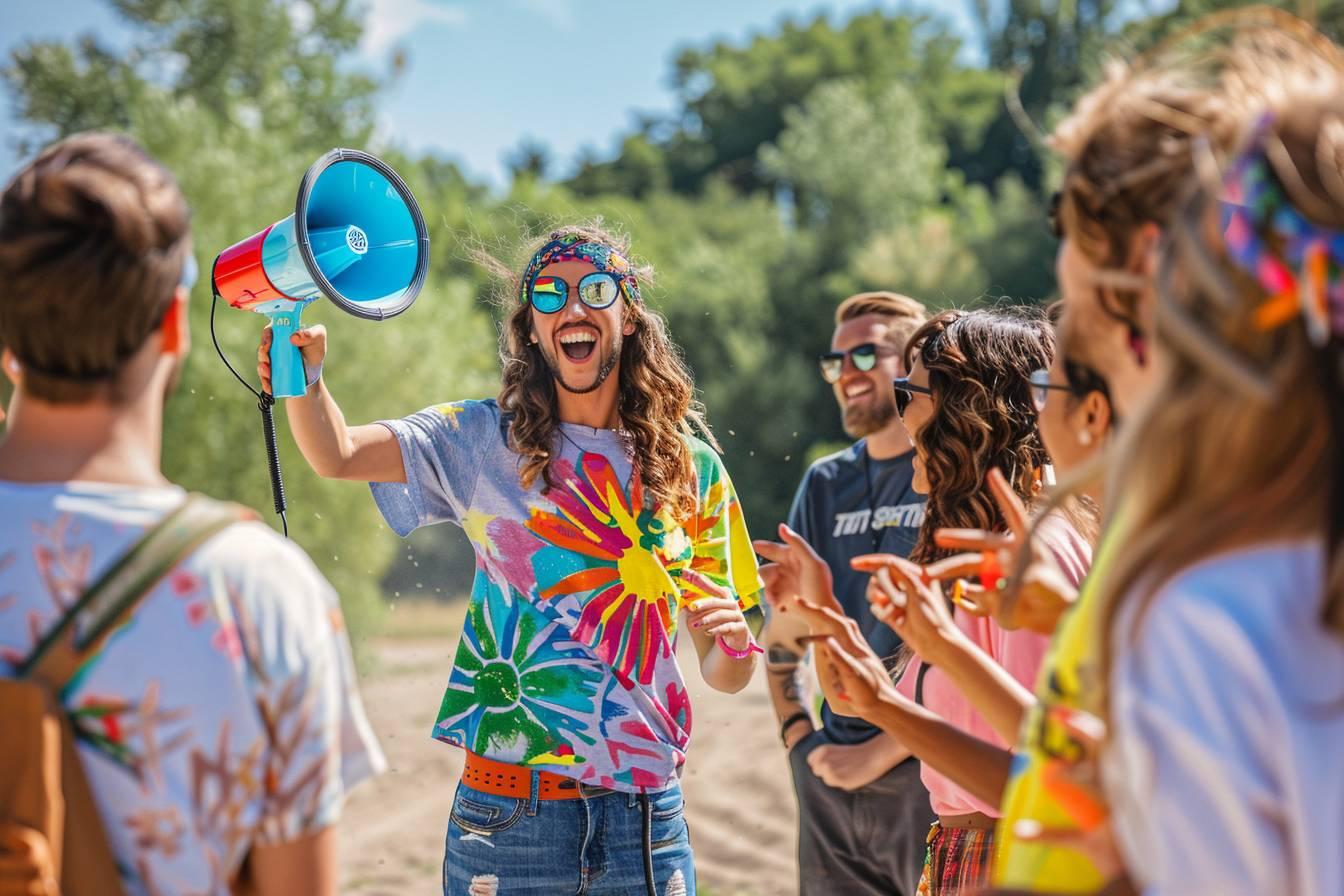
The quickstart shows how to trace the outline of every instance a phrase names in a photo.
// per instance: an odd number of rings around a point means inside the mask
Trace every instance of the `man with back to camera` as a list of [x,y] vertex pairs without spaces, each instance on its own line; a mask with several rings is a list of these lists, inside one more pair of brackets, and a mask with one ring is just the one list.
[[[932,818],[928,795],[920,780],[919,764],[899,742],[861,719],[837,715],[824,703],[818,729],[808,709],[810,690],[806,675],[809,648],[798,640],[809,633],[798,621],[770,612],[764,632],[769,687],[791,769],[799,811],[798,858],[801,896],[914,896],[923,863],[925,844]],[[853,295],[838,306],[831,350],[820,357],[821,376],[832,385],[847,434],[859,440],[844,450],[816,461],[805,473],[789,515],[789,523],[826,561],[834,578],[836,595],[848,616],[855,618],[878,656],[894,657],[901,643],[892,629],[873,618],[865,593],[868,577],[850,568],[851,558],[880,551],[906,556],[915,544],[924,513],[924,500],[911,488],[913,447],[898,414],[892,380],[903,375],[901,355],[908,337],[926,320],[923,304],[889,291]]]
[[[0,679],[11,679],[50,656],[72,672],[58,691],[103,831],[67,822],[66,846],[104,836],[124,892],[211,894],[337,894],[336,824],[347,790],[385,765],[355,689],[353,667],[335,593],[303,551],[258,522],[222,522],[192,550],[164,557],[143,581],[157,584],[117,591],[144,595],[106,639],[81,654],[77,642],[98,628],[99,600],[77,615],[78,638],[50,639],[85,594],[111,594],[93,587],[124,558],[159,554],[141,536],[192,526],[190,513],[203,503],[166,479],[161,469],[164,408],[189,348],[186,305],[194,271],[188,206],[171,174],[126,136],[85,132],[51,145],[17,173],[0,198],[0,357],[15,390],[0,453]],[[0,892],[55,892],[55,844],[14,818],[0,816]],[[0,767],[12,781],[27,730],[1,729]]]

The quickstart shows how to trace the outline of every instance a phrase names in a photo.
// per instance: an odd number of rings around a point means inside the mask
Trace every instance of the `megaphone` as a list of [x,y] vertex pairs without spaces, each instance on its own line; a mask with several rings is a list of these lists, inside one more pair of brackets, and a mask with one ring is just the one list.
[[333,149],[315,162],[306,172],[299,186],[294,213],[225,250],[216,259],[211,276],[216,293],[233,307],[269,315],[274,329],[270,351],[272,394],[275,398],[300,396],[306,393],[306,378],[299,349],[290,342],[290,335],[299,328],[302,308],[323,295],[345,311],[365,319],[383,320],[404,312],[418,296],[427,274],[429,243],[423,216],[408,187],[388,165],[371,154],[351,149]]

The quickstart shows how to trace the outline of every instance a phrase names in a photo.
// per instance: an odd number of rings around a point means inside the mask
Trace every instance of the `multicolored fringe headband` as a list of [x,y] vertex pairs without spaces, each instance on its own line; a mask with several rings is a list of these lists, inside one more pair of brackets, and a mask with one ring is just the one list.
[[[1270,297],[1255,311],[1256,328],[1268,331],[1287,324],[1301,314],[1311,341],[1319,347],[1327,343],[1332,333],[1344,336],[1344,233],[1322,228],[1306,219],[1293,205],[1273,176],[1263,142],[1273,119],[1267,115],[1259,121],[1247,146],[1230,166],[1223,180],[1222,224],[1226,248],[1233,263],[1255,278]],[[1265,240],[1272,237],[1278,248],[1272,248]]]
[[548,242],[537,250],[528,265],[520,284],[519,298],[521,303],[528,304],[530,290],[540,271],[550,263],[578,260],[590,263],[599,271],[618,275],[620,287],[626,298],[630,303],[641,302],[641,297],[637,280],[630,262],[617,250],[603,243],[587,241],[577,234],[565,234]]

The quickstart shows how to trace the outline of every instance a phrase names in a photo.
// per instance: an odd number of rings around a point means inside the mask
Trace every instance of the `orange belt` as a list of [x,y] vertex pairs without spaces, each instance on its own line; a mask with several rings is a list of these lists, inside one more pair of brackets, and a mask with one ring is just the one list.
[[[467,750],[465,767],[461,779],[464,784],[478,791],[511,798],[528,799],[532,796],[531,787],[534,771],[525,767],[493,760]],[[551,800],[572,799],[609,793],[607,789],[582,784],[575,779],[547,771],[539,771],[538,800]]]

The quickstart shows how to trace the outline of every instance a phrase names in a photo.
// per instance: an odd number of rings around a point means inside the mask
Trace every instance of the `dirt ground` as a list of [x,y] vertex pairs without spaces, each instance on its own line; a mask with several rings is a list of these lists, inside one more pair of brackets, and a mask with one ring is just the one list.
[[[356,791],[346,809],[342,829],[342,892],[362,896],[397,896],[439,893],[443,839],[462,760],[461,750],[430,740],[429,734],[449,670],[455,639],[445,631],[430,638],[402,630],[399,635],[372,641],[370,671],[360,682],[365,704],[389,761],[389,772]],[[701,896],[791,896],[796,893],[795,825],[796,813],[787,764],[777,740],[762,667],[749,688],[737,695],[723,695],[707,688],[694,672],[694,649],[686,638],[680,648],[696,715],[684,787]]]

